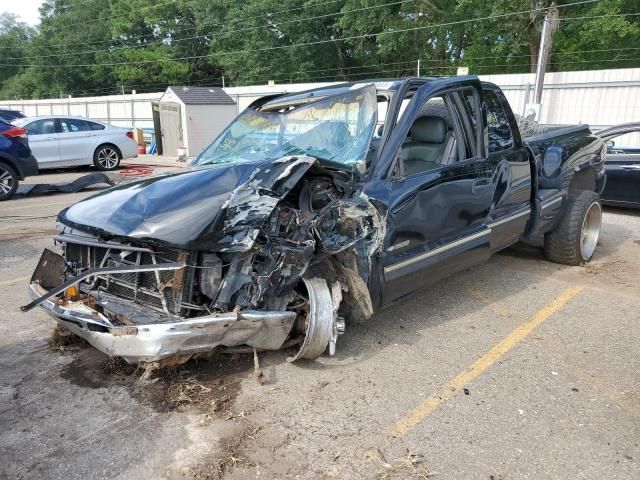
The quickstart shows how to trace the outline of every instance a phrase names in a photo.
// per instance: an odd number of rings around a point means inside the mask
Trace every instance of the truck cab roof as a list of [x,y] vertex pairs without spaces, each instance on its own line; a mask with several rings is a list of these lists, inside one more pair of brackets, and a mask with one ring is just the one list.
[[[252,107],[268,110],[275,110],[281,107],[299,105],[309,103],[325,97],[342,94],[372,84],[376,87],[378,95],[392,96],[404,87],[411,84],[428,83],[436,87],[440,84],[463,83],[480,80],[476,75],[466,75],[465,76],[425,77],[383,78],[340,83],[298,92],[287,93],[264,97],[253,103]],[[483,87],[497,88],[494,84],[483,82]]]

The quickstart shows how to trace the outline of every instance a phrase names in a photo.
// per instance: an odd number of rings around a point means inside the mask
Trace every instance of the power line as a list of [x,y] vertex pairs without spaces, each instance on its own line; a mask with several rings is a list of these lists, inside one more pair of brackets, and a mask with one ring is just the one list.
[[[228,26],[229,23],[242,22],[253,19],[262,18],[271,19],[272,16],[290,12],[312,8],[337,3],[344,0],[330,0],[311,4],[307,4],[300,7],[296,7],[264,13],[264,14],[245,17],[228,19],[223,22],[214,23],[210,25],[206,25],[207,29],[219,26]],[[157,38],[157,33],[153,33],[145,35],[122,39],[114,39],[106,41],[87,42],[80,44],[64,44],[41,46],[36,46],[36,48],[48,48],[52,47],[59,48],[63,48],[71,46],[83,46],[97,44],[102,44],[118,40],[121,41],[139,41],[148,38]],[[200,26],[186,27],[180,31],[184,32],[189,32],[202,27]],[[190,39],[207,37],[207,34],[202,36],[192,37]],[[66,30],[70,25],[63,25]],[[160,6],[157,4],[147,8]],[[51,31],[58,31],[57,27]],[[407,1],[416,1],[414,0],[404,0]],[[0,47],[1,48],[8,48],[6,47]],[[109,18],[115,18],[113,16]]]
[[280,22],[274,22],[268,25],[263,25],[244,28],[236,30],[218,32],[211,35],[202,35],[176,39],[170,44],[160,42],[128,46],[115,47],[104,49],[76,52],[59,53],[44,55],[32,55],[21,57],[9,57],[4,60],[19,60],[41,58],[47,58],[67,56],[74,56],[97,53],[108,53],[121,50],[143,48],[155,46],[169,46],[181,42],[202,39],[212,39],[218,36],[245,32],[253,30],[274,28],[275,29],[282,25],[343,15],[351,13],[381,8],[416,1],[414,0],[397,0],[393,2],[331,13]]
[[640,13],[623,13],[619,14],[608,14],[596,16],[590,16],[568,17],[558,19],[561,21],[568,21],[588,19],[600,19],[614,17],[621,17],[636,16],[640,15]]
[[[207,28],[212,28],[218,26],[225,26],[232,23],[258,18],[270,18],[275,15],[327,5],[337,3],[345,0],[330,0],[311,4],[306,4],[300,7],[295,7],[271,12],[267,12],[263,14],[239,18],[226,19],[225,22],[214,23],[210,25],[206,25]],[[37,45],[33,45],[34,48],[63,48],[77,46],[84,46],[109,43],[116,41],[139,41],[148,38],[158,38],[155,32],[150,34],[127,38],[113,39],[107,40],[69,44]],[[202,26],[186,27],[180,31],[185,32],[196,30]],[[57,32],[58,28],[48,30],[50,31]],[[13,47],[0,47],[0,49],[8,49]],[[84,3],[92,3],[94,0],[90,0]],[[64,25],[65,32],[69,25]],[[157,7],[157,4],[149,7]],[[113,16],[109,18],[115,18]]]
[[[349,67],[345,69],[368,69],[368,71],[349,72],[336,72],[336,69],[313,70],[272,73],[265,75],[268,79],[290,78],[302,75],[301,81],[347,81],[352,77],[373,76],[383,73],[395,73],[414,70],[413,66],[416,65],[416,61],[403,61],[367,66]],[[470,69],[474,70],[491,68],[518,67],[529,67],[530,63],[521,63],[519,64],[509,64],[469,65]],[[587,60],[557,63],[552,61],[549,65],[563,65],[591,63],[595,61],[602,62],[617,62],[627,60],[640,60],[640,58],[622,59]],[[220,82],[213,82],[209,80],[218,80],[219,76],[202,78],[196,82],[185,82],[184,85],[201,85],[206,83],[207,86],[221,86]],[[167,86],[168,82],[160,82],[143,85],[127,85],[127,90],[149,89],[154,86]],[[237,86],[258,82],[261,74],[254,74],[233,83]],[[458,65],[442,65],[440,66],[424,66],[425,70],[453,71]],[[119,92],[118,88],[109,88],[89,90],[82,90],[82,92]],[[317,76],[308,76],[309,73],[321,73],[323,72],[335,72]],[[382,66],[396,66],[396,68],[380,70]],[[259,81],[266,84],[266,80]]]
[[[190,3],[192,3],[192,1],[185,2],[184,4],[177,3],[173,0],[168,1],[163,3],[155,3],[151,5],[143,6],[135,9],[135,13],[133,10],[129,12],[113,15],[109,15],[110,19],[117,18],[126,17],[139,12],[142,11],[160,7],[169,6],[185,6]],[[63,24],[58,27],[66,29],[76,26],[86,24],[86,22],[74,22],[76,23]],[[71,7],[71,5],[67,5],[67,7]],[[98,18],[95,19],[97,22]]]
[[[450,26],[489,20],[548,10],[546,7],[538,8],[471,19],[448,22],[434,25],[411,27],[375,33],[357,35],[293,44],[273,46],[254,49],[241,50],[222,52],[215,54],[218,56],[223,56],[271,51],[304,46],[308,46],[339,42],[340,41],[368,38],[377,38],[384,35],[403,33],[413,31],[419,31],[438,28],[445,26]],[[155,63],[162,61],[175,61],[190,60],[208,58],[214,55],[207,54],[173,58],[143,61],[116,62],[110,63],[77,64],[61,65],[26,65],[0,64],[2,66],[44,67],[51,68],[86,67],[131,65]],[[593,3],[600,0],[584,0],[559,6],[555,8],[565,8],[572,6]]]

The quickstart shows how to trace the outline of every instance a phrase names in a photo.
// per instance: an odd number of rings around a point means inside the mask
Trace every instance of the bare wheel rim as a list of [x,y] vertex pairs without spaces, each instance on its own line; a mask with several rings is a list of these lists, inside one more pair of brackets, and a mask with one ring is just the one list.
[[331,291],[324,279],[316,278],[312,278],[308,279],[304,278],[303,281],[307,291],[308,299],[308,309],[305,321],[305,336],[302,344],[298,352],[293,356],[287,358],[287,361],[292,362],[301,358],[314,359],[320,356],[327,347],[331,339],[334,320],[334,311]]
[[591,259],[595,250],[598,240],[601,227],[601,218],[602,214],[600,204],[597,202],[593,202],[589,207],[583,220],[580,238],[580,253],[583,260],[587,261]]
[[12,189],[14,180],[12,175],[7,169],[0,167],[0,194],[8,194]]
[[99,151],[98,156],[98,163],[104,168],[110,169],[115,168],[118,164],[118,154],[116,150],[112,148],[108,147],[104,147]]

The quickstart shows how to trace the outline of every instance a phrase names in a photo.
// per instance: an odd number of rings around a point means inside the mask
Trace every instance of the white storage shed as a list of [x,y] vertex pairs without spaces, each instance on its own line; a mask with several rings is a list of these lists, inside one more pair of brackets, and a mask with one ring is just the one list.
[[174,156],[178,154],[178,148],[184,147],[187,151],[187,156],[196,157],[238,114],[236,102],[220,88],[215,87],[169,86],[159,101],[159,112],[163,155]]

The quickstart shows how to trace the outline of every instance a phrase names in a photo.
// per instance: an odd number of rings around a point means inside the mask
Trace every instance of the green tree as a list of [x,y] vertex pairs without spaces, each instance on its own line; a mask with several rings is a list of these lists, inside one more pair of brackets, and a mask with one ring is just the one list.
[[0,15],[0,86],[8,80],[24,71],[26,62],[25,57],[28,48],[35,31],[22,22],[18,22],[16,15],[5,13]]
[[580,12],[574,12],[564,17],[586,17],[573,20],[560,21],[560,26],[554,37],[554,51],[550,68],[557,71],[572,70],[620,68],[626,68],[637,67],[640,63],[640,23],[637,16],[625,14],[639,13],[637,0],[604,0],[595,4],[590,8]]
[[0,95],[7,97],[39,97],[110,94],[124,90],[158,91],[173,83],[219,85],[224,75],[228,84],[243,85],[274,80],[279,83],[311,81],[347,80],[414,75],[420,58],[422,75],[453,74],[461,64],[480,74],[535,71],[545,9],[556,3],[561,15],[548,70],[569,70],[631,67],[640,65],[640,27],[637,0],[604,0],[576,5],[574,0],[248,0],[241,2],[234,0],[46,0],[41,8],[41,22],[36,31],[6,15],[0,18]]

